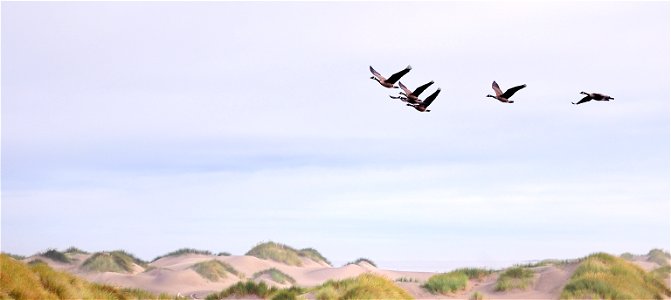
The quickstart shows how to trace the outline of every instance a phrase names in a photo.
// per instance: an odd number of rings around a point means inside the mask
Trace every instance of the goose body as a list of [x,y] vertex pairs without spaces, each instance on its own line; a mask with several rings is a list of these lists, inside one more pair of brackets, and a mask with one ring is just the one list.
[[504,103],[514,103],[514,101],[509,100],[510,97],[518,91],[526,87],[526,84],[521,85],[510,88],[504,93],[505,92],[502,92],[499,86],[496,82],[497,81],[493,81],[492,85],[492,89],[494,90],[496,95],[486,95],[486,97],[491,97],[496,99]]
[[586,95],[585,97],[580,100],[576,103],[572,102],[572,104],[578,105],[579,104],[593,100],[598,101],[607,101],[614,100],[614,98],[604,94],[596,93],[587,93],[583,91],[579,93],[582,94]]
[[430,112],[430,110],[426,108],[433,102],[440,92],[441,90],[439,87],[434,93],[429,96],[423,101],[422,101],[417,104],[407,104],[407,106],[411,106],[417,110],[417,111],[424,112]]
[[390,98],[395,99],[399,99],[402,101],[407,102],[411,104],[418,104],[422,101],[418,97],[424,90],[434,83],[434,81],[431,81],[417,88],[413,91],[411,91],[404,85],[399,80],[399,85],[403,92],[398,92],[403,96],[390,96]]
[[409,72],[412,68],[409,64],[405,69],[391,75],[388,79],[384,77],[371,66],[369,66],[369,71],[375,76],[373,76],[369,78],[375,80],[382,85],[383,87],[390,88],[397,88],[399,87],[394,85],[400,78]]

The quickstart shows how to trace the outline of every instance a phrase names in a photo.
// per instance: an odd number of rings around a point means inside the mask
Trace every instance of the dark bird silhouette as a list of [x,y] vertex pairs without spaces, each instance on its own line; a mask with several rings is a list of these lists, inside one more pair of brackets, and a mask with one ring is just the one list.
[[394,85],[400,78],[409,72],[412,68],[409,64],[405,69],[396,73],[392,75],[387,79],[375,70],[374,70],[372,66],[368,66],[371,72],[374,76],[369,78],[375,80],[383,86],[389,88],[397,88],[399,87]]
[[509,100],[510,97],[518,91],[526,87],[526,84],[509,88],[504,94],[501,90],[498,84],[497,84],[495,80],[492,84],[492,88],[493,88],[496,94],[496,96],[490,95],[486,95],[486,97],[491,97],[496,99],[504,103],[514,103],[514,101]]
[[441,90],[439,87],[434,93],[429,96],[423,101],[422,101],[418,104],[411,104],[409,103],[405,105],[410,106],[421,112],[429,112],[432,110],[427,109],[429,105],[433,102],[440,92]]
[[576,105],[593,100],[598,101],[607,101],[614,100],[614,98],[604,94],[596,93],[587,93],[583,91],[579,93],[582,94],[586,95],[585,97],[580,100],[576,103],[575,102],[571,102],[571,103]]
[[411,91],[404,85],[399,80],[399,85],[403,92],[398,93],[404,96],[390,96],[390,98],[395,99],[399,99],[402,101],[407,102],[413,104],[419,104],[421,100],[418,97],[424,90],[434,83],[434,81],[431,81],[417,88],[413,91]]

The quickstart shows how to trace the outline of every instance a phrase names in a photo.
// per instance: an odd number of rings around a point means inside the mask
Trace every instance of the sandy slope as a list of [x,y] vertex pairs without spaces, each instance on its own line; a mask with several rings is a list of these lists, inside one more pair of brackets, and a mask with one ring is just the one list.
[[[190,254],[162,258],[149,264],[147,269],[135,264],[134,272],[130,274],[108,272],[100,273],[83,272],[79,267],[90,255],[76,254],[73,264],[66,264],[39,257],[56,269],[72,273],[91,281],[117,286],[138,288],[157,293],[164,292],[172,294],[191,295],[202,298],[211,293],[219,291],[241,280],[251,279],[255,273],[272,268],[276,268],[295,279],[297,285],[308,287],[321,284],[328,280],[339,280],[353,277],[369,272],[385,276],[390,279],[409,278],[418,282],[396,282],[396,284],[405,289],[417,299],[467,299],[476,291],[484,295],[486,299],[558,299],[564,286],[577,267],[578,262],[557,266],[548,266],[533,268],[535,274],[533,284],[529,289],[500,292],[494,291],[498,274],[492,274],[481,281],[471,280],[466,290],[452,295],[434,295],[421,288],[421,284],[437,273],[425,272],[410,272],[379,269],[367,263],[353,264],[340,267],[333,267],[304,258],[302,267],[291,266],[269,260],[265,260],[250,256],[221,256]],[[226,278],[211,282],[190,268],[195,264],[213,259],[227,263],[243,274],[240,277],[230,273]],[[270,276],[264,275],[254,280],[280,287],[288,287],[289,285],[274,282]],[[640,258],[634,262],[648,270],[654,269],[657,265]],[[29,261],[38,257],[31,257],[24,260]]]

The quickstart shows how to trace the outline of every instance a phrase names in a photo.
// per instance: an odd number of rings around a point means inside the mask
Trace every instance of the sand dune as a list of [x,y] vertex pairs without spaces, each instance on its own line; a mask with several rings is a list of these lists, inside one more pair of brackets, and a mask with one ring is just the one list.
[[[491,274],[480,280],[470,280],[466,290],[450,295],[434,295],[420,286],[436,273],[428,272],[411,272],[380,269],[366,262],[338,267],[332,267],[323,262],[317,262],[307,258],[302,258],[302,266],[292,266],[280,262],[249,256],[220,256],[197,254],[186,254],[164,257],[149,263],[145,267],[135,264],[130,273],[102,272],[87,272],[81,269],[83,263],[92,254],[72,254],[73,262],[68,264],[37,256],[26,258],[25,262],[40,258],[56,269],[69,272],[91,281],[116,286],[138,288],[157,293],[192,295],[202,298],[211,293],[220,291],[242,280],[252,280],[281,288],[290,287],[290,283],[277,283],[268,273],[253,278],[255,273],[274,268],[286,274],[296,280],[296,285],[307,287],[319,285],[329,280],[340,280],[355,277],[364,273],[372,273],[384,276],[392,280],[403,278],[410,279],[414,282],[396,282],[396,284],[406,290],[417,299],[467,299],[475,292],[479,292],[487,299],[558,299],[565,285],[577,267],[578,262],[532,268],[534,275],[533,284],[525,290],[516,290],[501,292],[495,290],[497,274]],[[213,281],[196,272],[192,267],[196,264],[212,260],[217,260],[228,264],[241,274],[236,275],[229,273],[225,277]],[[656,263],[648,261],[645,256],[639,256],[632,261],[648,271],[658,267]]]

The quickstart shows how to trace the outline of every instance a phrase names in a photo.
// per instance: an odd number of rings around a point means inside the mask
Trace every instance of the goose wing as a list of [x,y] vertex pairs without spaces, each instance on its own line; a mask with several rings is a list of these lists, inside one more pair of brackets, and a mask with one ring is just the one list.
[[427,88],[434,83],[434,81],[430,81],[430,82],[423,85],[415,89],[412,93],[413,95],[418,96]]
[[385,81],[386,79],[371,66],[369,66],[370,72],[381,81]]
[[579,101],[573,104],[577,104],[575,105],[590,101],[591,100],[593,99],[589,96],[591,95],[588,95],[586,96]]
[[400,78],[409,72],[412,68],[409,64],[405,69],[396,73],[389,77],[390,78],[386,80],[387,83],[391,83],[392,84],[399,80]]
[[507,99],[511,97],[515,93],[521,89],[525,88],[526,86],[526,84],[524,84],[519,86],[513,87],[509,89],[504,93],[501,95],[502,97]]
[[408,96],[411,94],[411,91],[404,85],[399,81],[399,87],[403,90],[407,97]]
[[496,81],[493,81],[492,86],[492,87],[495,92],[496,96],[501,96],[502,93],[503,95],[503,93],[500,88],[498,84],[497,85]]
[[441,90],[439,87],[434,93],[429,96],[422,102],[421,103],[424,107],[428,107],[436,98],[440,92]]

